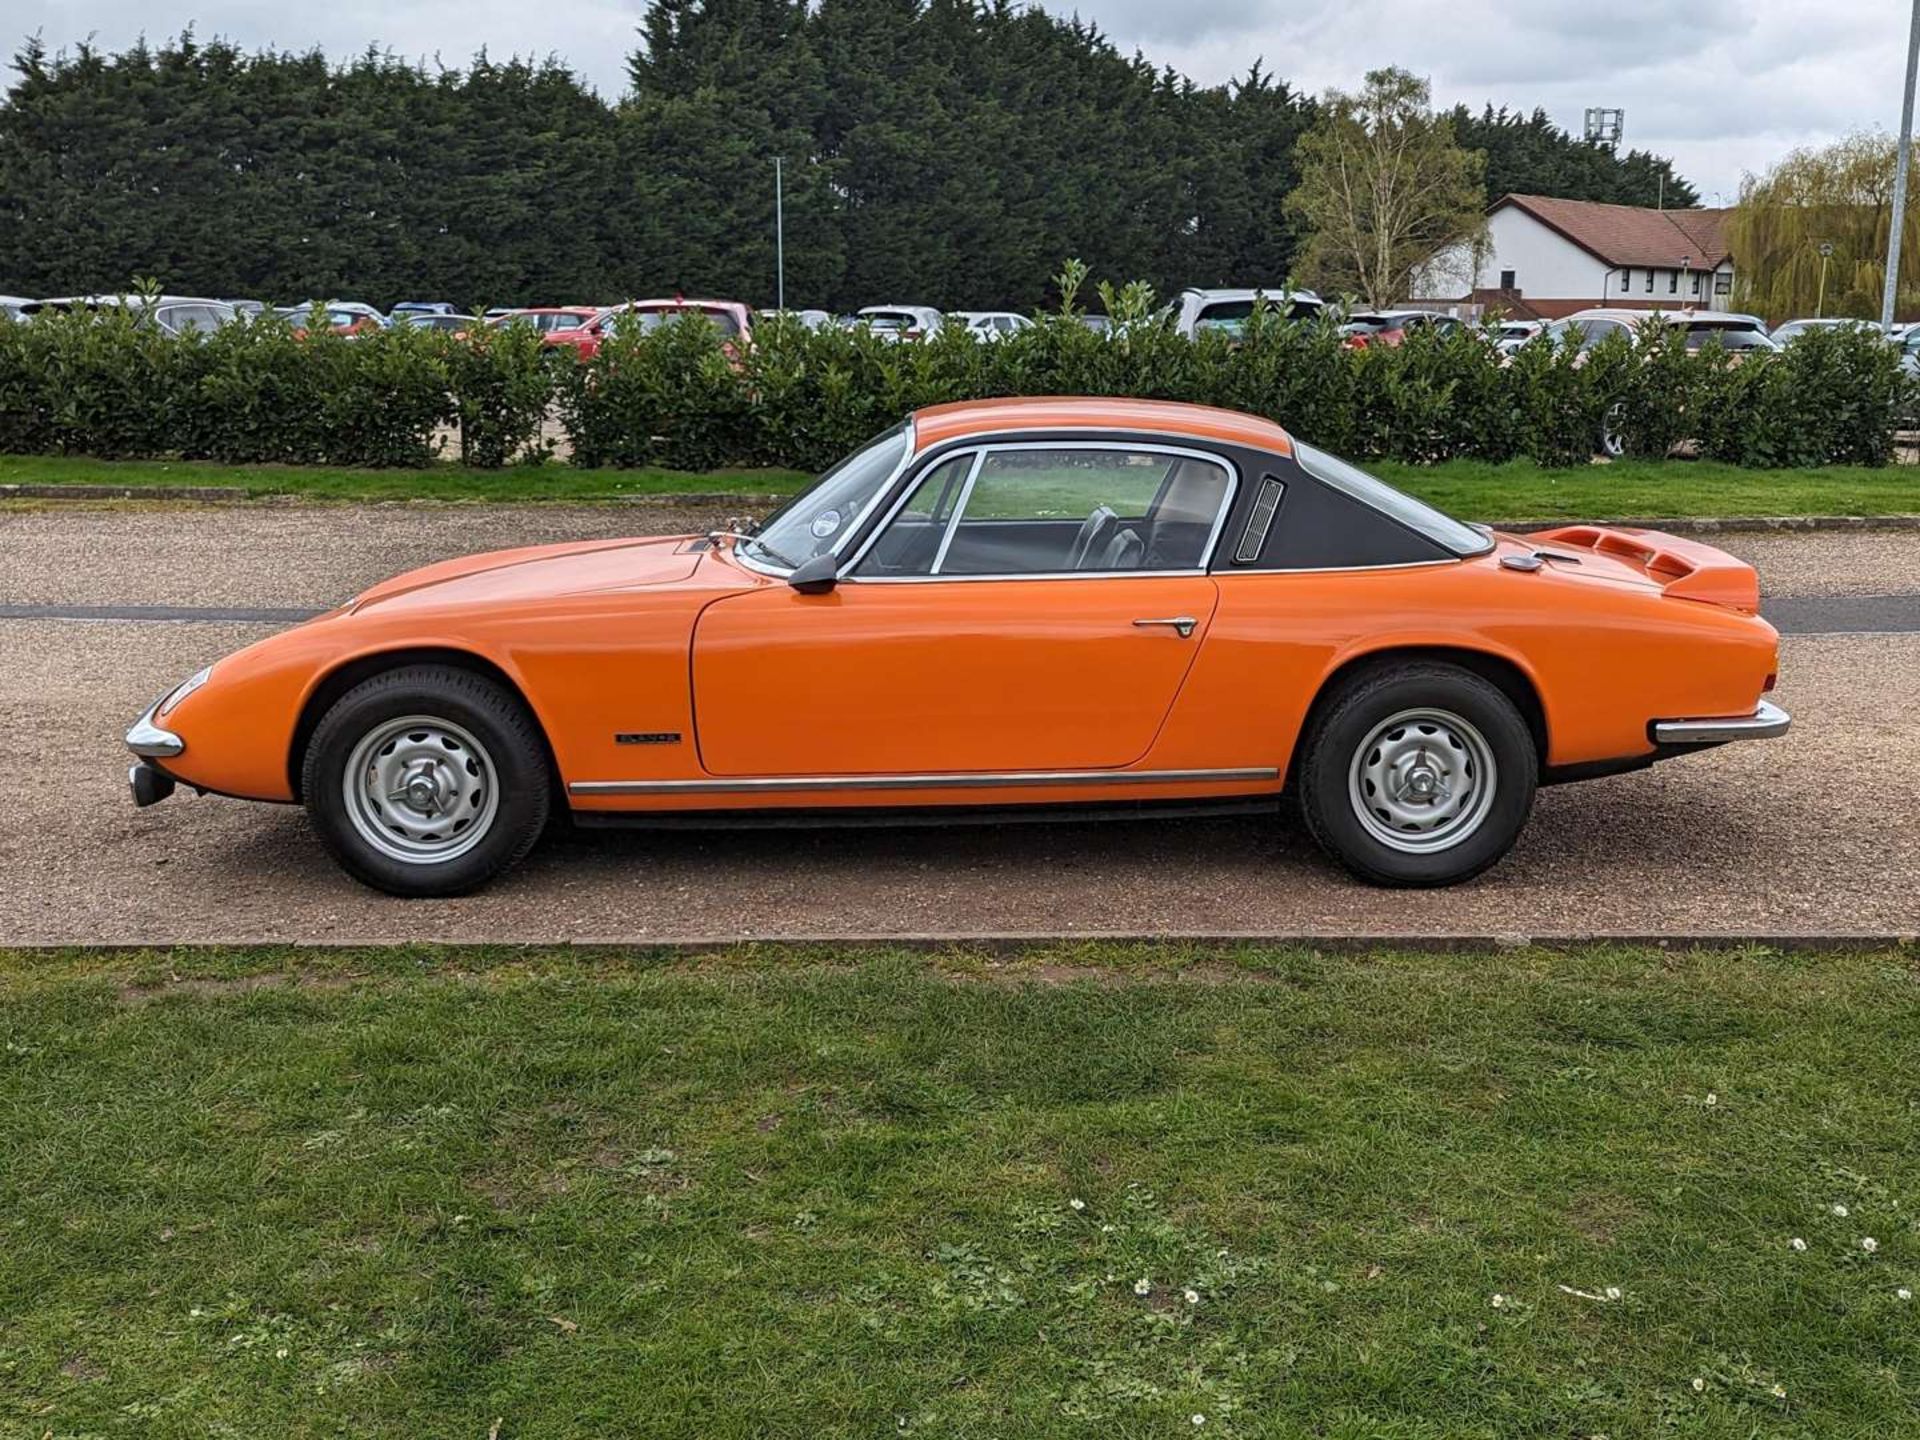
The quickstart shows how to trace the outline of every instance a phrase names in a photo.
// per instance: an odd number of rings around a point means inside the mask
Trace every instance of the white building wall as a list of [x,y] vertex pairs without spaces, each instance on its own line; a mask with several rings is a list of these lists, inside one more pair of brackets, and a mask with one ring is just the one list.
[[[1473,289],[1498,288],[1503,272],[1513,271],[1515,287],[1523,297],[1546,299],[1591,299],[1602,295],[1610,274],[1607,266],[1518,207],[1509,205],[1491,216],[1488,223],[1490,245],[1485,263],[1476,276]],[[1617,271],[1611,289],[1618,293]]]

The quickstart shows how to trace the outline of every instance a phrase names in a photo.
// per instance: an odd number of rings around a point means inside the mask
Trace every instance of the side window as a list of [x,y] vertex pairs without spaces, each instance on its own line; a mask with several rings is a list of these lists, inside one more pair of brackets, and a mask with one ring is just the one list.
[[968,450],[935,464],[919,482],[851,573],[861,576],[878,577],[930,574],[978,454]]
[[948,576],[1006,576],[1200,569],[1230,490],[1230,473],[1219,462],[1146,449],[1037,446],[987,450],[953,491],[952,477],[929,473],[860,566],[858,574]]

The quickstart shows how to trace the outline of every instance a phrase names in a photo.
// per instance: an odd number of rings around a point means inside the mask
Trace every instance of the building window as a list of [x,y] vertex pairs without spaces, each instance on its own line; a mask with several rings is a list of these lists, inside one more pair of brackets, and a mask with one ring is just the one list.
[[1669,271],[1669,293],[1674,294],[1678,293],[1679,285],[1679,270]]
[[1691,283],[1691,292],[1694,297],[1699,297],[1702,293],[1702,276],[1701,272],[1693,272]]
[[1729,295],[1731,291],[1731,272],[1716,272],[1714,284],[1714,294],[1719,295]]
[[1631,289],[1633,274],[1632,268],[1622,268],[1621,274],[1620,291],[1622,295],[1628,294]]
[[1646,273],[1645,291],[1649,294],[1653,293],[1655,282],[1655,270],[1649,267]]
[[1499,282],[1499,289],[1510,292],[1516,290],[1516,274],[1514,270],[1509,269],[1500,271]]

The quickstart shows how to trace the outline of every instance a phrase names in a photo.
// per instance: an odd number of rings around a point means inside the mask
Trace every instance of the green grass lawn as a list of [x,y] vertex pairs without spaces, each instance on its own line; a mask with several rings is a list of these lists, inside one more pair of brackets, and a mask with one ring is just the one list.
[[764,495],[791,493],[809,478],[791,470],[729,470],[695,473],[655,469],[578,469],[562,464],[487,470],[442,463],[421,469],[365,469],[323,466],[229,465],[206,462],[105,461],[73,456],[0,456],[0,484],[66,484],[126,487],[203,486],[238,487],[252,496],[286,496],[335,501],[423,499],[498,501],[583,501],[646,495],[725,492]]
[[[1490,520],[1640,516],[1667,517],[1818,514],[1877,515],[1920,512],[1920,467],[1829,467],[1809,470],[1754,471],[1712,462],[1636,461],[1552,471],[1523,462],[1500,465],[1456,460],[1429,468],[1382,462],[1370,468],[1387,480],[1463,518]],[[579,470],[562,464],[486,472],[444,464],[421,470],[366,470],[313,466],[236,466],[148,461],[105,462],[79,457],[0,457],[0,483],[230,486],[258,496],[283,495],[329,500],[437,499],[590,501],[625,496],[723,492],[787,494],[807,481],[799,472],[776,470],[725,471],[696,474],[658,470]]]
[[0,954],[0,1429],[6,1435],[536,1437],[1382,1437],[1901,1436],[1919,1423],[1920,1209],[1920,997],[1914,954],[1677,953],[1621,949],[1353,956],[1097,946],[1014,957],[755,949],[703,958],[568,950]]

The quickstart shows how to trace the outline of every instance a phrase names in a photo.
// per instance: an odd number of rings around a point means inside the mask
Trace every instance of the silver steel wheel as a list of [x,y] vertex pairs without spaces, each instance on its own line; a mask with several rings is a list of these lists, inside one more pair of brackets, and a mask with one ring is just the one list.
[[1355,752],[1349,769],[1349,795],[1355,813],[1370,836],[1397,851],[1419,854],[1445,850],[1461,843],[1481,828],[1495,797],[1498,775],[1491,748],[1478,729],[1459,715],[1440,709],[1420,708],[1401,711],[1375,727]]
[[415,715],[383,722],[364,735],[352,750],[341,781],[346,812],[358,836],[382,854],[407,864],[439,864],[467,853],[487,835],[498,809],[497,771],[485,747],[466,729],[443,718]]

